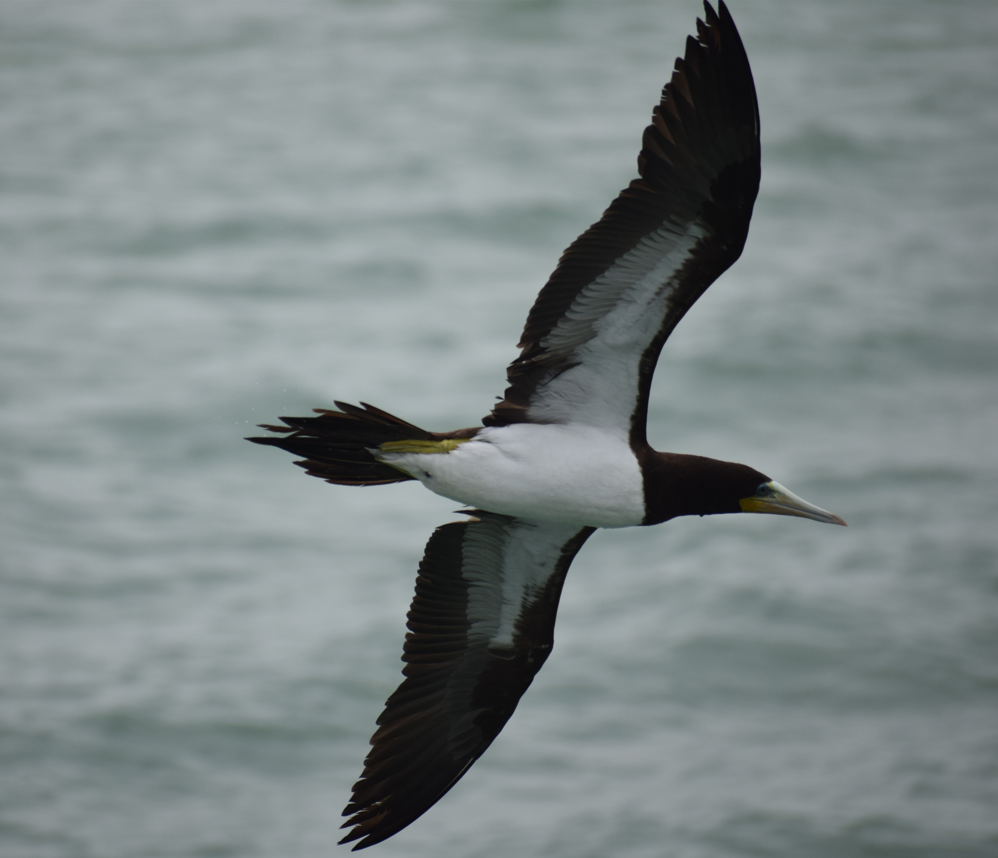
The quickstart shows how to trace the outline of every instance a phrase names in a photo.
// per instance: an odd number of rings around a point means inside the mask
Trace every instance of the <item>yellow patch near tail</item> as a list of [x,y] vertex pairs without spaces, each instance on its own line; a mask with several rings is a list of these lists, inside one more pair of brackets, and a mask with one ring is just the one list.
[[437,441],[431,440],[405,440],[384,442],[378,448],[378,453],[410,453],[427,454],[448,453],[455,449],[458,445],[467,442],[470,438],[452,438]]

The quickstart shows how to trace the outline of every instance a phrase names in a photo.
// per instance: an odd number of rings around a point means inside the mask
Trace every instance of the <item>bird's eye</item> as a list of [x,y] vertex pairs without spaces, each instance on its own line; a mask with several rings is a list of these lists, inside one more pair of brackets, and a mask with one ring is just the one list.
[[771,496],[773,493],[771,486],[767,483],[763,483],[758,487],[756,492],[756,496],[765,497]]

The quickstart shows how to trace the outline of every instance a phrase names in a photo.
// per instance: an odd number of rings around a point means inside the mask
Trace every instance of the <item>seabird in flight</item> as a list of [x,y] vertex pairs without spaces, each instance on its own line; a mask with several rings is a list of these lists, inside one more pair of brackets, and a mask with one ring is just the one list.
[[558,599],[571,561],[595,529],[659,524],[678,516],[748,512],[796,516],[834,524],[846,524],[748,466],[696,456],[654,451],[645,440],[649,389],[659,352],[674,327],[707,287],[739,257],[745,242],[760,179],[759,115],[752,74],[740,37],[723,1],[718,13],[705,1],[705,21],[699,21],[644,132],[636,178],[565,252],[529,313],[503,398],[478,427],[442,433],[424,431],[370,405],[340,404],[313,417],[283,417],[285,426],[264,426],[281,435],[248,439],[292,451],[308,473],[339,485],[376,485],[417,479],[432,491],[468,506],[467,519],[441,526],[431,535],[419,568],[403,654],[405,680],[386,702],[363,772],[347,808],[344,843],[358,840],[355,850],[383,841],[416,820],[454,785],[495,739],[551,651]]

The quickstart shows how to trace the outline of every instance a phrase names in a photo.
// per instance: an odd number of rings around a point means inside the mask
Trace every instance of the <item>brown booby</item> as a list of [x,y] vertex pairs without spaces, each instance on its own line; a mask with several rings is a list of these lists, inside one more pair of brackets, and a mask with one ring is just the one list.
[[659,524],[678,516],[749,512],[797,516],[842,525],[842,519],[808,503],[750,466],[652,450],[645,437],[649,389],[660,350],[674,327],[707,287],[740,256],[760,182],[759,115],[752,74],[739,34],[723,1],[718,13],[705,1],[705,21],[699,20],[644,133],[636,178],[565,252],[529,313],[504,397],[479,426],[441,434],[422,430],[376,408],[336,402],[337,410],[316,409],[319,417],[283,417],[284,426],[264,426],[283,435],[248,439],[294,452],[308,473],[339,485],[376,485],[416,479],[432,491],[468,506],[467,519],[441,526],[431,535],[419,568],[403,654],[405,680],[386,702],[363,773],[344,812],[356,850],[383,841],[413,822],[443,796],[493,742],[550,652],[560,591],[572,559],[595,529]]

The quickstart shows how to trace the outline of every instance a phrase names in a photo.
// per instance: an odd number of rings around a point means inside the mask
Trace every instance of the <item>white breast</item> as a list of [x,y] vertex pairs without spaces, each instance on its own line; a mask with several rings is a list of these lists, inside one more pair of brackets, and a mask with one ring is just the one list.
[[395,453],[378,455],[382,461],[402,468],[434,492],[464,504],[492,512],[538,520],[598,527],[619,527],[639,525],[645,516],[642,476],[637,461],[624,436],[616,431],[576,425],[523,423],[482,429],[477,436],[447,453]]

